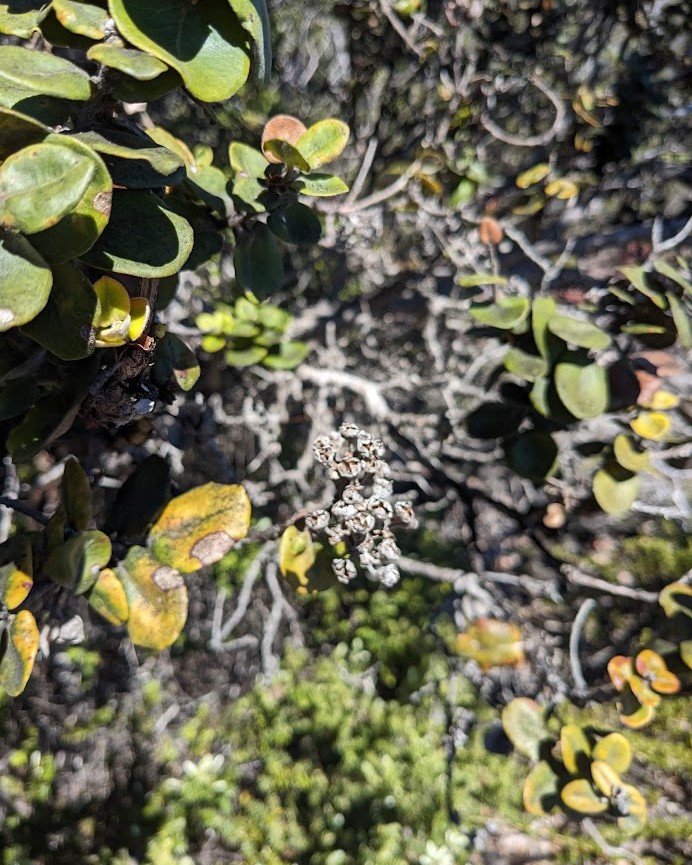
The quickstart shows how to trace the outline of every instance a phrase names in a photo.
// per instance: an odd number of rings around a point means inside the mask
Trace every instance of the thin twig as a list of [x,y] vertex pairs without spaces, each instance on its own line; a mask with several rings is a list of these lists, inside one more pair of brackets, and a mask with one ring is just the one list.
[[416,160],[409,167],[398,179],[388,186],[383,189],[379,190],[364,198],[354,202],[337,205],[331,212],[336,212],[340,214],[351,214],[380,204],[396,195],[404,190],[410,179],[420,168],[420,163]]
[[392,9],[388,0],[380,0],[380,8],[392,27],[409,49],[421,59],[424,55],[423,49],[415,44],[411,38],[408,32]]
[[485,581],[502,584],[517,586],[534,595],[542,595],[554,600],[559,600],[559,595],[552,585],[527,575],[516,575],[492,571],[477,573],[441,566],[407,557],[402,557],[396,560],[401,570],[411,574],[422,576],[435,581],[453,583],[463,578],[475,579],[481,582]]
[[576,693],[581,695],[587,691],[587,684],[582,671],[581,663],[579,657],[579,646],[582,630],[589,615],[596,605],[596,601],[592,598],[587,598],[582,604],[574,620],[570,634],[569,645],[570,665]]
[[566,114],[565,107],[558,96],[536,77],[532,77],[528,80],[549,99],[555,108],[555,116],[551,127],[545,132],[537,135],[529,136],[514,135],[505,131],[498,126],[486,114],[481,114],[480,119],[481,125],[495,138],[510,145],[526,147],[537,147],[546,145],[557,135],[563,125]]
[[345,199],[346,204],[351,204],[357,199],[362,189],[375,157],[378,146],[378,140],[374,137],[369,140],[360,168],[349,192]]
[[604,855],[608,857],[612,857],[619,856],[633,862],[637,862],[637,857],[625,848],[612,846],[605,840],[599,830],[591,819],[587,817],[582,820],[582,825],[585,830],[597,844]]
[[41,512],[26,504],[18,500],[10,498],[6,496],[0,496],[0,505],[10,508],[31,518],[40,524],[45,525],[49,522],[49,518]]
[[613,584],[601,579],[588,575],[571,565],[565,564],[560,569],[570,583],[613,595],[647,603],[657,603],[659,595],[655,592]]

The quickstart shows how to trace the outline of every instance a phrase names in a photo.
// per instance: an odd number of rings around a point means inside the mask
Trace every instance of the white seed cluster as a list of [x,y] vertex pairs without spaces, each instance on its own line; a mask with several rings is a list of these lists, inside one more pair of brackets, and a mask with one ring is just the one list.
[[318,437],[312,447],[316,460],[327,468],[330,478],[336,482],[339,497],[328,510],[318,510],[306,516],[306,527],[313,533],[323,532],[332,547],[344,541],[349,550],[350,558],[335,558],[332,563],[334,573],[341,582],[348,583],[357,576],[356,560],[366,575],[386,587],[391,587],[399,581],[400,574],[396,563],[401,554],[394,535],[393,526],[416,527],[417,523],[410,501],[394,501],[389,465],[384,459],[386,450],[383,442],[352,423],[344,423],[338,431]]

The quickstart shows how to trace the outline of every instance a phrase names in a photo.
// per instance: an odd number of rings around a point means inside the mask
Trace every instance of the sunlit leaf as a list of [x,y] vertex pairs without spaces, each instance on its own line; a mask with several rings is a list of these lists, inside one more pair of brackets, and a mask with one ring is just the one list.
[[109,622],[114,625],[120,625],[126,622],[129,616],[127,599],[123,585],[114,571],[109,568],[105,568],[100,573],[94,585],[88,595],[88,601],[92,608]]
[[0,686],[9,696],[18,696],[24,689],[32,671],[39,647],[39,631],[33,615],[29,610],[22,610],[13,618],[9,627],[5,651],[0,662]]
[[515,666],[523,662],[524,654],[522,636],[520,628],[512,623],[486,618],[479,618],[472,623],[465,632],[458,634],[455,643],[456,650],[461,654],[476,660],[482,669],[486,671],[496,666],[510,665]]
[[251,511],[249,498],[242,486],[221,484],[212,482],[195,488],[175,498],[168,503],[149,533],[149,547],[158,560],[184,573],[188,573],[219,560],[233,547],[236,541],[244,538],[248,531]]
[[546,710],[532,699],[519,697],[512,700],[502,711],[502,724],[505,732],[515,748],[521,753],[533,760],[538,760],[542,744],[551,739],[546,723]]

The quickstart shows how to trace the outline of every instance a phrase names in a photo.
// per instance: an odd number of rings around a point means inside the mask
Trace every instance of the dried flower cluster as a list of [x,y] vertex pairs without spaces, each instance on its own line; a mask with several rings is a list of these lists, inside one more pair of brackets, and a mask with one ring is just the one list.
[[370,579],[376,580],[386,587],[391,587],[399,580],[400,574],[396,563],[401,554],[391,527],[398,525],[415,529],[416,521],[410,501],[395,501],[389,466],[383,458],[385,454],[384,443],[352,423],[344,423],[338,431],[318,437],[312,448],[317,461],[328,468],[329,477],[337,483],[338,498],[328,510],[317,510],[306,517],[306,526],[313,533],[324,532],[329,543],[333,546],[344,542],[349,550],[349,557],[334,558],[332,564],[335,574],[341,582],[348,583],[357,576],[356,560]]

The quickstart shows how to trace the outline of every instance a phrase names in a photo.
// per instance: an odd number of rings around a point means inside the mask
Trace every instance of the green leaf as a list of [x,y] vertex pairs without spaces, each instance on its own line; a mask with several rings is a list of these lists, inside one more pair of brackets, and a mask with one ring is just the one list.
[[292,202],[285,206],[272,211],[267,220],[267,225],[276,236],[287,243],[302,245],[309,245],[317,243],[321,237],[322,230],[319,219],[312,209],[298,202]]
[[255,77],[258,82],[268,84],[271,72],[272,58],[270,26],[266,0],[229,0],[231,7],[238,17],[241,25],[250,35],[253,43],[253,64]]
[[193,489],[175,498],[168,503],[149,533],[149,548],[158,560],[184,573],[194,572],[206,565],[213,564],[227,554],[237,541],[245,537],[249,528],[251,507],[247,494],[242,486],[221,484],[211,482]]
[[12,620],[7,635],[4,653],[0,662],[0,686],[9,696],[18,696],[24,689],[33,668],[39,647],[39,631],[33,615],[27,610],[21,610]]
[[38,402],[33,408],[28,411],[22,420],[10,433],[7,439],[7,449],[15,463],[21,463],[29,460],[70,428],[77,414],[98,366],[98,361],[94,367],[95,359],[93,355],[89,360],[82,361],[63,385],[61,389],[53,392]]
[[262,363],[265,367],[274,369],[289,370],[296,368],[307,356],[311,350],[308,344],[298,341],[289,341],[280,344],[278,353],[271,353],[263,358]]
[[666,296],[677,331],[679,343],[685,348],[692,348],[692,329],[690,321],[690,316],[685,306],[673,292],[666,292]]
[[664,261],[660,260],[655,260],[653,264],[654,269],[659,273],[665,276],[673,281],[681,287],[685,293],[692,295],[692,283],[685,279],[679,271]]
[[620,272],[625,276],[636,289],[647,297],[660,309],[665,309],[665,299],[661,293],[650,288],[647,281],[646,273],[642,267],[630,266],[619,268]]
[[168,383],[173,379],[183,391],[189,391],[196,383],[200,375],[200,366],[193,351],[178,337],[168,331],[162,339],[158,341],[155,352],[153,373],[155,381],[161,385]]
[[168,69],[155,78],[147,81],[134,78],[116,70],[112,70],[111,75],[113,96],[117,99],[127,103],[153,102],[159,99],[171,91],[181,87],[183,82],[179,74],[173,69]]
[[[174,642],[181,632],[187,618],[188,600],[187,590],[182,575],[175,569],[158,561],[145,549],[134,545],[117,568],[117,575],[123,587],[126,598],[128,611],[128,631],[133,642],[137,645],[158,650],[166,648]],[[114,614],[120,616],[122,612],[122,602],[120,598]]]
[[318,168],[338,158],[348,143],[350,132],[348,125],[339,120],[331,118],[322,120],[307,129],[298,140],[296,144],[297,149],[307,162],[310,169]]
[[65,460],[63,477],[61,482],[62,504],[65,514],[66,521],[78,531],[85,531],[92,520],[92,497],[90,484],[87,475],[77,459],[72,455]]
[[111,542],[107,535],[97,530],[77,532],[51,553],[46,562],[46,572],[53,581],[69,589],[78,595],[87,591],[94,585],[102,569],[108,564],[112,554]]
[[534,381],[538,378],[544,376],[548,370],[548,363],[544,358],[531,354],[513,346],[509,349],[504,358],[504,364],[507,371],[515,375],[528,381]]
[[548,432],[537,430],[532,430],[518,435],[504,442],[503,447],[507,463],[512,470],[522,476],[536,481],[540,481],[554,473],[557,467],[558,448],[556,442]]
[[191,3],[187,0],[150,0],[145,5],[139,0],[109,0],[109,9],[119,31],[134,46],[156,57],[178,72],[192,95],[206,102],[223,101],[234,95],[243,85],[247,79],[250,66],[248,35],[225,0],[205,0],[201,3]]
[[76,360],[86,357],[94,351],[96,337],[95,326],[100,314],[99,302],[91,284],[82,273],[72,262],[59,265],[53,267],[53,286],[47,303],[41,312],[32,320],[22,327],[22,331],[53,354],[63,360]]
[[[216,221],[209,213],[206,206],[191,201],[169,196],[166,200],[166,205],[173,211],[186,219],[192,228],[194,236],[193,248],[183,267],[183,270],[193,270],[205,263],[222,249],[223,241],[223,234],[219,229]],[[161,298],[161,284],[158,291]]]
[[532,330],[535,343],[542,357],[548,360],[551,358],[551,341],[548,326],[550,320],[556,312],[556,303],[552,297],[538,297],[533,300],[531,309],[532,315]]
[[52,8],[60,24],[70,31],[93,40],[103,39],[106,35],[106,26],[109,18],[107,10],[88,2],[81,2],[81,0],[52,0]]
[[214,166],[199,167],[195,165],[188,167],[188,182],[196,195],[201,199],[212,209],[224,216],[230,208],[230,200],[227,190],[227,179],[224,173],[218,168]]
[[236,277],[241,287],[261,298],[268,296],[279,289],[283,281],[284,273],[282,255],[270,230],[264,224],[257,224],[240,238],[234,252],[234,264]]
[[463,287],[473,287],[485,285],[504,285],[508,282],[507,278],[500,275],[487,273],[476,273],[474,274],[464,275],[457,277],[457,284]]
[[133,539],[144,535],[170,498],[170,468],[168,462],[158,455],[151,455],[144,459],[127,479],[119,490],[110,512],[107,529],[111,533],[116,532],[120,539]]
[[573,416],[580,419],[596,417],[602,414],[608,409],[609,392],[607,372],[605,368],[589,362],[578,355],[572,355],[573,359],[558,363],[555,369],[554,379],[558,396],[564,405]]
[[170,210],[159,196],[144,190],[114,190],[110,220],[106,228],[95,244],[82,258],[88,264],[99,269],[148,278],[173,275],[182,268],[190,254],[193,246],[193,232],[187,220]]
[[525,321],[530,311],[530,304],[528,299],[520,297],[503,297],[493,304],[481,306],[471,306],[470,315],[481,324],[505,330],[509,330]]
[[263,142],[264,151],[274,156],[277,162],[285,164],[288,168],[297,170],[308,174],[310,171],[310,165],[296,147],[289,142],[282,139],[269,139]]
[[86,190],[94,174],[94,167],[92,162],[68,148],[54,143],[39,143],[25,148],[7,158],[0,168],[0,226],[31,235],[54,225],[65,215],[74,209]]
[[150,54],[131,48],[126,48],[122,44],[100,43],[91,47],[87,53],[88,59],[117,70],[138,80],[148,81],[156,78],[167,70],[168,66],[160,60]]
[[627,512],[635,501],[639,493],[640,481],[639,476],[630,472],[619,466],[614,465],[598,470],[594,476],[593,483],[593,492],[598,505],[607,513],[613,515],[621,515]]
[[264,179],[266,168],[270,165],[261,152],[249,146],[239,142],[232,142],[229,147],[229,159],[231,167],[236,176],[249,178]]
[[242,368],[261,362],[268,354],[268,349],[258,345],[254,345],[244,349],[230,349],[226,351],[224,356],[225,360],[228,365]]
[[629,471],[636,472],[646,470],[650,464],[650,456],[647,450],[638,450],[633,439],[625,434],[619,434],[615,439],[613,443],[613,451],[615,458],[621,467]]
[[53,281],[53,277],[47,264],[25,237],[18,234],[0,229],[0,332],[31,321],[46,306]]
[[21,149],[32,144],[38,143],[46,138],[51,133],[51,129],[33,118],[14,110],[0,107],[0,162]]
[[11,35],[26,39],[35,31],[48,10],[46,0],[5,0],[0,3],[0,34]]
[[52,54],[13,45],[1,45],[0,50],[0,104],[10,108],[17,106],[21,111],[21,103],[37,96],[46,96],[78,101],[88,100],[91,96],[91,84],[87,74],[69,61]]
[[533,760],[537,760],[544,743],[550,740],[551,736],[546,725],[546,714],[545,709],[532,699],[520,697],[514,699],[503,709],[501,718],[504,730],[516,750]]
[[607,349],[611,343],[611,337],[596,326],[588,322],[559,314],[553,314],[548,321],[547,326],[550,332],[567,342],[582,347],[590,349]]
[[111,211],[112,193],[112,182],[106,166],[98,154],[84,143],[71,136],[52,134],[46,138],[46,143],[57,143],[64,147],[69,148],[92,163],[94,170],[93,176],[83,195],[73,211],[69,213],[56,225],[32,236],[32,243],[46,260],[52,263],[60,263],[79,257],[93,245],[103,231],[108,222]]
[[623,784],[619,787],[618,796],[618,807],[626,812],[624,816],[620,816],[617,821],[619,828],[627,834],[634,834],[639,832],[643,828],[647,821],[647,805],[646,800],[640,791],[632,785]]
[[292,187],[298,192],[305,195],[315,197],[329,197],[345,193],[349,191],[349,187],[337,176],[322,174],[312,174],[308,177],[299,177],[292,183]]
[[164,147],[153,144],[148,136],[142,136],[117,128],[103,126],[87,132],[77,133],[72,136],[101,154],[114,183],[129,188],[154,188],[179,185],[185,178],[185,167],[181,158]]

